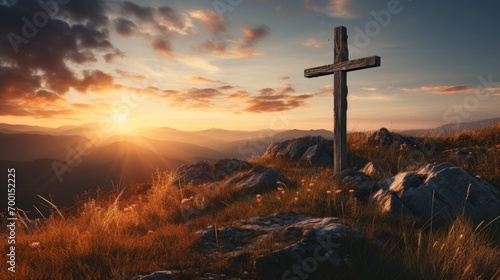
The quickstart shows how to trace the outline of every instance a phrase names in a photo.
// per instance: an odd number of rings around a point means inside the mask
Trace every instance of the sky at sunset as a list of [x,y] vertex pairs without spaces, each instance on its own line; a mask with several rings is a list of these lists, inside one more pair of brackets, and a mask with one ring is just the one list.
[[333,129],[332,96],[333,75],[310,79],[304,78],[303,69],[333,63],[333,27],[342,25],[346,27],[349,37],[350,59],[376,55],[381,56],[381,67],[351,72],[347,75],[349,91],[348,130],[370,130],[386,127],[392,129],[430,128],[452,122],[465,122],[500,116],[500,2],[495,0],[473,1],[373,0],[281,0],[135,1],[67,0],[20,1],[0,0],[0,123],[23,124],[51,127],[109,121],[128,129],[153,126],[165,126],[183,130],[200,130],[214,127],[235,130],[278,129]]

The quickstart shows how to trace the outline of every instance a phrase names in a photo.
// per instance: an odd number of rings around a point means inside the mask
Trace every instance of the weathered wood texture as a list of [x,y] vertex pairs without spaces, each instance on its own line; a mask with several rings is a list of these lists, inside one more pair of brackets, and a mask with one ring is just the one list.
[[[333,147],[334,149],[334,168],[335,172],[340,172],[346,168],[347,159],[346,142],[346,124],[347,102],[347,96],[348,92],[347,83],[347,75],[346,71],[335,71],[334,74],[334,143]],[[341,26],[342,27],[336,27],[334,31],[334,65],[348,61],[347,34],[346,28]]]
[[380,66],[381,57],[375,56],[352,60],[349,59],[346,27],[340,26],[335,28],[334,33],[334,64],[311,68],[304,70],[304,76],[308,78],[334,74],[334,109],[334,172],[339,173],[347,167],[347,156],[346,131],[347,97],[348,93],[347,80],[347,72],[352,71]]
[[340,63],[336,64],[332,64],[306,69],[304,71],[304,76],[308,78],[318,77],[321,76],[330,75],[337,71],[353,71],[375,67],[380,66],[380,57],[376,56],[369,57],[357,59],[348,61],[344,61]]

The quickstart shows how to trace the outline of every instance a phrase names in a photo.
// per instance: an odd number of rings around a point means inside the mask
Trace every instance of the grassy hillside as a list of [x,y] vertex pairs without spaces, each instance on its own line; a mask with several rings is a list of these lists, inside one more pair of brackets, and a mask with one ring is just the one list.
[[[275,167],[294,183],[289,186],[278,183],[275,191],[263,194],[254,200],[243,201],[239,192],[231,188],[223,190],[207,186],[177,188],[172,185],[174,172],[157,171],[149,182],[130,186],[114,192],[82,198],[74,208],[56,212],[35,229],[29,230],[17,228],[17,270],[14,279],[121,279],[125,277],[165,269],[181,270],[184,279],[192,279],[204,272],[224,273],[236,277],[251,276],[254,256],[236,265],[224,262],[210,263],[198,249],[196,232],[206,226],[223,227],[236,220],[279,212],[298,212],[317,217],[332,216],[339,217],[342,223],[360,229],[363,241],[350,243],[353,264],[344,274],[335,277],[352,279],[500,279],[500,249],[498,220],[488,224],[475,224],[461,216],[449,226],[434,229],[409,217],[394,217],[381,212],[377,207],[363,203],[346,187],[331,180],[331,170],[304,166],[274,160],[256,159],[252,163]],[[450,161],[500,188],[500,125],[490,128],[433,138],[421,136],[420,140],[436,153],[428,153],[424,150],[418,159],[409,152],[368,145],[366,134],[348,135],[349,151],[358,156],[379,162],[394,173],[406,168],[409,163],[424,163],[436,161]],[[486,150],[472,163],[438,153],[443,150],[463,147],[480,147]],[[181,199],[195,196],[195,203],[192,209],[181,208]],[[258,248],[262,253],[273,250],[269,243]],[[8,247],[4,241],[2,248],[5,253]],[[2,254],[1,260],[5,265],[6,255]],[[4,226],[1,233],[6,234]]]

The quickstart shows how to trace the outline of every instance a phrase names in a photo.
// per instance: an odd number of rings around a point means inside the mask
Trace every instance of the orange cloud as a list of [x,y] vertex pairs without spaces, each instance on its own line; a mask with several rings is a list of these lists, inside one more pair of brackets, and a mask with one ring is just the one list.
[[302,45],[309,47],[315,48],[319,48],[318,49],[323,47],[323,43],[316,41],[318,40],[313,39],[309,39],[307,40],[303,42],[302,41]]
[[358,14],[352,9],[351,5],[352,1],[348,0],[328,0],[327,6],[322,6],[315,4],[316,0],[304,0],[304,5],[305,9],[315,12],[327,15],[333,18],[349,19],[353,19],[358,18]]
[[206,109],[215,108],[214,100],[224,95],[218,90],[213,88],[190,88],[185,90],[154,90],[153,93],[155,95],[170,101],[172,106],[184,108],[189,108]]
[[228,24],[227,20],[214,11],[193,10],[195,11],[193,11],[189,12],[189,16],[194,19],[196,19],[200,21],[204,24],[206,28],[217,34],[220,33],[225,32],[227,29],[227,24]]
[[221,86],[217,88],[220,90],[230,90],[235,88],[234,86],[228,85],[224,85],[226,86]]
[[95,70],[93,71],[84,71],[83,73],[84,77],[78,84],[74,86],[78,91],[86,93],[87,92],[104,92],[114,88],[113,77],[99,70]]
[[192,83],[203,84],[212,84],[219,83],[219,81],[217,81],[213,80],[198,76],[191,76],[186,80]]
[[473,93],[477,90],[474,88],[472,88],[466,85],[450,86],[441,86],[427,85],[429,86],[424,86],[409,88],[401,88],[399,89],[403,92],[410,93],[422,92],[426,93],[430,93],[439,95],[444,94],[462,94]]
[[129,79],[140,80],[145,80],[146,78],[146,77],[142,75],[132,74],[125,71],[119,70],[121,69],[116,69],[115,72],[121,76],[121,77]]
[[214,32],[212,38],[208,39],[198,47],[199,51],[211,53],[217,55],[239,58],[245,58],[255,56],[261,53],[253,46],[270,34],[270,27],[263,25],[252,28],[247,26],[241,29],[243,37],[235,40],[233,36],[223,33],[222,31]]
[[316,95],[322,96],[323,95],[329,95],[333,94],[333,90],[334,90],[332,85],[329,85],[319,88],[317,92],[316,91]]
[[233,99],[246,100],[251,94],[249,92],[240,90],[236,90],[238,91],[233,91],[231,94],[227,95],[227,97]]
[[254,49],[248,49],[246,50],[232,50],[229,54],[235,57],[240,58],[245,58],[254,56],[259,55],[261,53]]
[[201,45],[200,50],[208,52],[214,54],[219,55],[223,55],[227,52],[227,48],[228,48],[225,42],[215,42],[211,40],[207,40]]
[[40,118],[66,117],[74,113],[71,105],[67,103],[64,99],[55,93],[47,90],[38,90],[33,93],[25,91],[18,87],[12,86],[3,87],[0,93],[0,116],[28,116]]
[[269,35],[270,31],[269,27],[265,25],[262,25],[254,28],[248,27],[244,27],[242,30],[244,36],[243,38],[239,40],[239,42],[243,47],[247,47],[252,46],[256,43],[264,38]]
[[305,100],[313,97],[313,94],[289,95],[289,93],[295,92],[295,89],[289,85],[283,84],[278,89],[268,88],[264,88],[259,91],[259,96],[249,96],[246,101],[250,104],[244,111],[255,113],[277,112],[295,109],[301,107],[305,107]]
[[314,97],[312,94],[303,94],[301,95],[292,96],[282,95],[273,95],[269,96],[263,95],[255,97],[251,97],[248,101],[250,104],[245,110],[247,112],[257,113],[272,112],[277,112],[290,110],[305,106],[304,100]]
[[454,86],[444,89],[438,92],[445,93],[454,93],[462,91],[469,90],[470,88],[468,86],[464,85],[460,85],[458,86]]
[[372,93],[365,96],[353,95],[349,95],[350,98],[354,100],[374,100],[387,101],[391,101],[396,100],[396,95],[390,95],[379,93]]

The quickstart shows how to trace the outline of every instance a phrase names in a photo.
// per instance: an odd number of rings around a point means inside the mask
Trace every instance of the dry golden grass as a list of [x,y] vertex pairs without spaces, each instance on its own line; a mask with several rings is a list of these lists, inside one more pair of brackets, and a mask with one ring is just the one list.
[[[153,176],[149,187],[131,186],[121,192],[82,200],[77,208],[62,212],[64,218],[56,214],[43,221],[41,226],[29,231],[22,228],[19,222],[17,229],[16,256],[17,273],[8,275],[9,279],[122,279],[129,276],[167,269],[181,270],[185,279],[191,279],[203,272],[219,272],[241,277],[245,271],[251,272],[254,255],[237,266],[224,262],[211,263],[198,251],[196,231],[210,225],[221,227],[229,225],[234,221],[277,212],[295,212],[308,214],[315,217],[330,216],[339,217],[342,223],[358,228],[362,232],[363,239],[350,245],[353,258],[352,267],[338,278],[351,279],[500,279],[500,252],[498,220],[490,224],[476,225],[461,216],[450,226],[431,230],[410,217],[394,217],[381,212],[377,207],[360,202],[347,186],[339,185],[331,179],[331,169],[302,167],[287,162],[257,159],[252,163],[274,166],[294,183],[290,186],[278,183],[275,190],[260,195],[258,199],[242,201],[240,192],[231,188],[222,190],[217,186],[186,186],[180,189],[172,184],[173,173],[157,171]],[[437,150],[467,146],[485,147],[490,150],[476,161],[477,166],[466,166],[461,162],[456,163],[500,188],[500,174],[498,138],[500,127],[466,132],[461,135],[447,135],[435,140]],[[369,146],[364,135],[359,134],[348,137],[349,150],[358,156],[379,162],[394,173],[400,170],[399,162],[408,152]],[[431,162],[439,157],[425,157],[423,162]],[[180,202],[192,196],[190,204]],[[4,253],[0,259],[5,264],[7,259]],[[8,247],[5,241],[2,246],[5,253]],[[455,144],[465,139],[473,139],[468,142]]]

